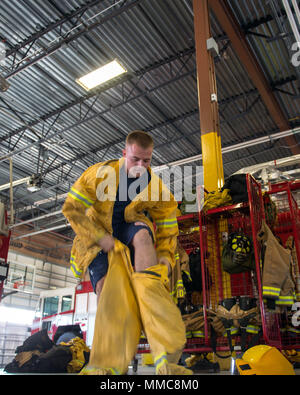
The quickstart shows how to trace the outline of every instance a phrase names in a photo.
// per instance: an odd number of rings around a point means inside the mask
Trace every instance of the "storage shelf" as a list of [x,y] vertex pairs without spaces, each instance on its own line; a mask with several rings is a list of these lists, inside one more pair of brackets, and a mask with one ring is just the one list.
[[234,210],[240,209],[244,209],[249,208],[249,204],[245,202],[246,203],[240,203],[232,205],[219,207],[209,210],[204,214],[207,216],[209,216],[223,213],[228,212]]

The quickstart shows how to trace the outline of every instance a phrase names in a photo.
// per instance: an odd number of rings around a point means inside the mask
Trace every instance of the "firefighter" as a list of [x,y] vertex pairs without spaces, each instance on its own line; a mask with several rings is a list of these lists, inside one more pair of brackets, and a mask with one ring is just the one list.
[[[71,188],[63,207],[63,213],[70,223],[76,234],[71,253],[71,268],[76,277],[82,277],[87,269],[95,292],[99,299],[108,268],[108,253],[114,249],[116,239],[130,248],[131,260],[135,272],[132,277],[132,284],[140,310],[143,327],[149,342],[154,348],[159,344],[156,361],[160,371],[162,367],[168,365],[168,346],[164,347],[164,339],[160,333],[171,334],[175,318],[178,328],[175,341],[179,352],[185,344],[185,329],[179,311],[167,291],[166,280],[175,264],[175,251],[177,243],[178,227],[176,216],[177,204],[173,196],[160,179],[150,168],[154,144],[150,135],[142,131],[135,131],[128,134],[122,158],[97,164],[87,169]],[[164,319],[157,315],[157,326],[151,325],[157,314],[157,295],[159,295],[162,304],[166,309]],[[165,343],[170,344],[169,337]],[[161,330],[157,330],[161,325]]]

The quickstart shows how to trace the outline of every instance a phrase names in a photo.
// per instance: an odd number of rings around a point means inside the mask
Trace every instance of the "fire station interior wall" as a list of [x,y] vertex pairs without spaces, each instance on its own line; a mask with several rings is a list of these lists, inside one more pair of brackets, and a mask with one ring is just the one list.
[[[69,268],[49,263],[13,252],[9,252],[8,256],[9,268],[8,277],[4,285],[4,291],[3,298],[0,303],[2,306],[34,311],[36,307],[39,297],[41,291],[75,286],[77,282]],[[30,334],[31,326],[27,324],[26,325],[18,324],[6,321],[5,317],[1,317],[0,328],[0,370],[15,357],[15,349],[24,342],[24,341]],[[21,283],[25,282],[25,285],[20,285],[19,289],[16,289],[16,283]]]
[[[26,256],[13,252],[9,252],[8,257],[9,267],[8,278],[4,285],[4,295],[8,295],[3,298],[1,305],[24,308],[31,310],[35,310],[39,295],[42,290],[47,290],[75,286],[77,282],[69,267],[65,267],[46,262],[38,259]],[[22,285],[16,290],[16,282],[21,282],[25,281],[25,285]]]
[[23,344],[24,340],[30,336],[30,328],[26,325],[16,324],[5,322],[0,322],[0,369],[3,369],[6,365],[12,361],[15,356],[15,349],[19,346]]

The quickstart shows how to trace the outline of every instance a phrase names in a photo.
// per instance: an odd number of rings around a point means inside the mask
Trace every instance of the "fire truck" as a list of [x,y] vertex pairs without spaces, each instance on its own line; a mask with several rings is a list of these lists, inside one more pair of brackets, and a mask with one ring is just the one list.
[[56,331],[59,326],[72,325],[79,325],[87,346],[91,347],[93,338],[95,319],[97,307],[97,297],[92,288],[90,281],[82,281],[76,286],[63,288],[52,290],[41,291],[37,305],[31,331],[31,335],[43,329],[47,329],[49,338],[53,340]]

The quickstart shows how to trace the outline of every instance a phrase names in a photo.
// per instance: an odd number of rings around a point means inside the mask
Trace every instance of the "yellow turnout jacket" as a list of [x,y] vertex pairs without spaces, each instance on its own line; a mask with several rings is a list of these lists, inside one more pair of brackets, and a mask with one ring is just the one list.
[[[113,209],[119,182],[119,170],[125,163],[125,158],[118,159],[96,164],[88,168],[74,184],[70,190],[63,207],[63,213],[76,234],[71,252],[71,270],[76,277],[81,278],[89,265],[101,249],[97,243],[104,234],[113,234],[112,223]],[[176,216],[177,202],[162,181],[149,167],[148,169],[151,175],[151,179],[147,187],[136,196],[126,208],[124,217],[127,224],[138,221],[145,223],[151,230],[154,237],[158,259],[165,256],[173,268],[175,264],[175,252],[177,243],[178,227]],[[145,214],[150,214],[152,221]],[[152,220],[155,224],[155,232],[153,224]]]

